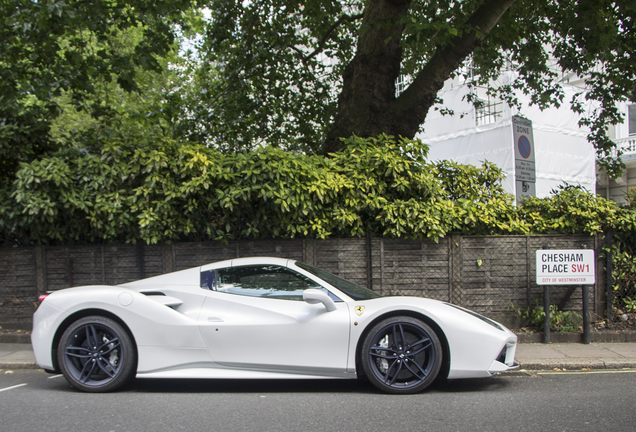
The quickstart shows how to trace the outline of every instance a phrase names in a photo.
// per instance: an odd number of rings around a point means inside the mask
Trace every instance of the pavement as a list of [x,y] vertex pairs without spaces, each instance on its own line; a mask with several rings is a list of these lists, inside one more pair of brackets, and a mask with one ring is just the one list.
[[[520,370],[571,370],[636,368],[636,342],[627,342],[623,343],[593,343],[589,344],[567,343],[542,344],[538,343],[519,343],[517,348],[516,359],[520,364]],[[38,369],[31,345],[27,343],[0,343],[0,370],[29,369]]]
[[613,369],[636,368],[636,342],[625,342],[623,343],[592,343],[588,344],[566,343],[543,344],[539,343],[517,344],[516,359],[520,364],[520,369],[531,370],[550,370]]
[[27,369],[36,369],[40,367],[35,363],[35,358],[31,344],[17,343],[0,343],[0,370]]

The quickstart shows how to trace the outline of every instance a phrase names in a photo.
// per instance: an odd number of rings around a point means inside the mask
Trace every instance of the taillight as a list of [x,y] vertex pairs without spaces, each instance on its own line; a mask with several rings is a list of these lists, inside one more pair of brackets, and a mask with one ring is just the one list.
[[38,307],[52,292],[53,291],[48,291],[44,293],[40,295],[39,294],[38,301]]

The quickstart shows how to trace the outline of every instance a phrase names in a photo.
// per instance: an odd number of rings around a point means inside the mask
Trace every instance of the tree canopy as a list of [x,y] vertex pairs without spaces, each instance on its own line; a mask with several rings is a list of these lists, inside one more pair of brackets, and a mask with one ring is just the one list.
[[[270,143],[293,142],[327,153],[342,148],[341,137],[388,135],[414,137],[432,106],[438,102],[438,93],[445,80],[462,72],[460,67],[470,58],[476,84],[486,84],[508,67],[517,72],[515,81],[492,91],[511,104],[517,103],[515,93],[526,93],[540,107],[567,104],[583,115],[582,123],[591,128],[590,138],[606,163],[614,145],[607,136],[607,126],[622,121],[617,103],[624,100],[636,101],[636,63],[632,56],[636,42],[634,17],[636,6],[631,0],[426,0],[311,1],[258,0],[252,1],[210,0],[206,3],[211,12],[201,50],[204,62],[221,66],[218,82],[211,93],[207,109],[228,126],[219,135],[221,141],[241,146],[259,139]],[[586,86],[574,100],[564,100],[563,79],[570,75],[585,78]],[[411,84],[397,96],[395,82],[400,75],[409,76]],[[583,112],[586,101],[595,102],[593,112]]]
[[[515,81],[490,91],[514,106],[519,93],[526,93],[539,107],[567,105],[582,114],[582,124],[591,127],[590,137],[603,161],[611,168],[613,143],[607,136],[607,126],[622,121],[617,105],[624,100],[636,101],[636,64],[632,56],[636,42],[633,0],[349,0],[345,1],[233,0],[101,0],[86,2],[75,0],[3,0],[0,4],[1,33],[0,60],[0,177],[9,179],[22,161],[29,161],[66,143],[52,136],[51,125],[62,109],[79,108],[94,118],[107,118],[113,106],[95,92],[112,83],[124,91],[143,93],[144,73],[172,73],[163,88],[156,87],[155,117],[170,124],[173,139],[200,142],[221,150],[234,151],[268,145],[309,153],[338,151],[348,136],[372,137],[383,134],[413,138],[431,109],[439,103],[438,93],[447,78],[470,72],[474,85],[485,85],[505,70],[514,69]],[[169,68],[179,63],[174,38],[189,32],[199,35],[188,44],[195,49],[188,67]],[[585,79],[585,86],[573,100],[565,100],[563,85],[570,75]],[[410,84],[397,95],[396,80],[403,75]]]
[[[97,118],[104,114],[102,102],[94,97],[96,85],[101,82],[116,82],[119,87],[127,91],[139,91],[138,70],[160,71],[160,59],[174,48],[175,25],[185,23],[184,14],[193,3],[189,0],[156,1],[152,0],[97,0],[88,2],[77,0],[1,0],[0,5],[0,160],[0,181],[10,180],[21,162],[27,162],[58,149],[62,145],[51,137],[51,123],[61,112],[59,97],[65,93],[69,107],[86,106],[88,114]],[[137,29],[136,41],[122,45],[122,34]]]

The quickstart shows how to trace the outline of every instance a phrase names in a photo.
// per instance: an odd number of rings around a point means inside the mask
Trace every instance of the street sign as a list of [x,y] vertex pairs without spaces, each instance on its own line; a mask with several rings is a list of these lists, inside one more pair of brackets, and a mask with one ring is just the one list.
[[532,148],[529,139],[525,135],[521,135],[518,140],[518,144],[517,142],[519,153],[522,157],[522,158],[527,159],[531,156],[532,152]]
[[536,250],[536,281],[537,285],[591,285],[596,283],[594,250],[547,250]]
[[535,156],[532,122],[530,120],[517,116],[512,117],[515,163],[515,186],[517,201],[519,202],[524,198],[536,196],[536,189],[535,185],[536,181]]

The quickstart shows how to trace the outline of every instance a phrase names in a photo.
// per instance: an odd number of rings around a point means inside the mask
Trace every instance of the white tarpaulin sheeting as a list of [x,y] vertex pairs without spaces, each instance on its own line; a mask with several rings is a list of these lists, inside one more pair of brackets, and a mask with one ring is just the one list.
[[[538,197],[547,197],[551,190],[564,183],[581,185],[591,192],[595,192],[596,173],[594,148],[587,140],[588,131],[578,127],[579,116],[572,112],[566,104],[559,109],[553,108],[543,111],[535,107],[530,107],[526,100],[521,111],[514,111],[505,104],[500,104],[501,116],[496,122],[486,125],[476,126],[475,110],[465,97],[469,90],[467,86],[461,86],[441,92],[440,96],[444,101],[443,106],[454,110],[454,115],[441,115],[439,111],[431,110],[424,125],[424,132],[416,136],[430,146],[429,159],[434,160],[449,159],[459,163],[479,166],[486,160],[494,163],[505,171],[507,176],[503,183],[505,190],[515,195],[514,148],[512,125],[512,116],[517,115],[532,120],[534,138],[536,167],[536,192]],[[565,100],[569,101],[574,93],[574,89],[566,90]],[[519,99],[524,102],[522,94]]]

